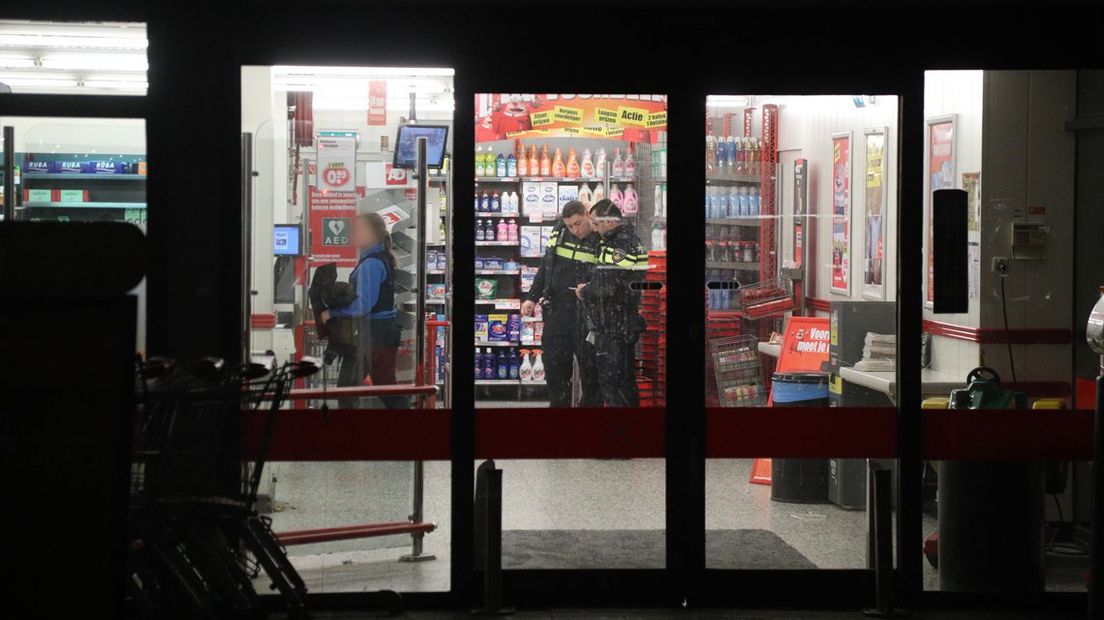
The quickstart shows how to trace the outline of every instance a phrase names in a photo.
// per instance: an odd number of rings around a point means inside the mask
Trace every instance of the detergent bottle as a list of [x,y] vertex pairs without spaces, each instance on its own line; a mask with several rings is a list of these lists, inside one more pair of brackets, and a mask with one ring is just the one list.
[[581,166],[580,167],[580,175],[585,178],[589,179],[595,177],[595,169],[590,150],[588,149],[584,149]]
[[578,178],[580,175],[580,167],[577,160],[577,155],[575,149],[571,148],[568,153],[568,158],[566,166],[566,176],[569,178]]
[[554,152],[551,168],[551,174],[555,177],[565,177],[566,175],[565,166],[562,158],[561,149],[557,147]]

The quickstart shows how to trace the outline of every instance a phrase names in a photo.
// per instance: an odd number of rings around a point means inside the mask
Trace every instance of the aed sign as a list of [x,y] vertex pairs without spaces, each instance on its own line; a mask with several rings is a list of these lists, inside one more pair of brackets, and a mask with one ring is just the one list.
[[350,218],[322,218],[322,231],[323,235],[322,246],[345,246],[349,244]]

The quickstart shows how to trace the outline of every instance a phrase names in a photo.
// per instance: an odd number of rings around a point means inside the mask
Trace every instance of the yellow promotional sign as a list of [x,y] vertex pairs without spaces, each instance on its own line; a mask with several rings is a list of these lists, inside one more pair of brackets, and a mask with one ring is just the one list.
[[666,110],[661,112],[653,112],[649,114],[646,127],[650,128],[666,126],[667,122],[667,114]]
[[553,123],[553,110],[544,110],[546,111],[532,112],[530,116],[531,123],[534,127],[550,125]]
[[646,127],[648,122],[649,113],[648,109],[632,107],[618,106],[618,122],[622,124],[642,127]]
[[586,135],[597,136],[605,136],[605,127],[584,126],[581,128],[581,132]]
[[582,123],[583,115],[583,110],[579,108],[575,108],[558,105],[554,107],[554,120],[557,121],[573,123],[578,124]]
[[581,135],[581,129],[577,127],[563,127],[562,130],[565,134],[572,135]]
[[624,127],[606,127],[605,130],[604,135],[608,137],[621,137],[624,133]]
[[601,108],[600,107],[595,109],[595,122],[614,124],[618,122],[618,111],[616,110]]

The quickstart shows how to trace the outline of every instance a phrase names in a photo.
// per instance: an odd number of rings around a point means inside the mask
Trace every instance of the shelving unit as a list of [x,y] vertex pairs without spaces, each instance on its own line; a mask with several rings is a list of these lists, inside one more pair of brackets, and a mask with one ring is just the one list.
[[[19,175],[16,196],[17,219],[71,221],[92,220],[125,221],[141,225],[145,223],[147,216],[145,181],[148,175],[138,173],[40,172],[27,169],[45,162],[78,162],[85,164],[96,161],[123,162],[128,166],[137,166],[141,156],[103,154],[93,157],[85,154],[28,153],[16,155],[17,164],[23,172]],[[62,193],[68,191],[83,192],[82,200],[69,200],[62,198]],[[51,193],[53,200],[29,199],[33,193]]]

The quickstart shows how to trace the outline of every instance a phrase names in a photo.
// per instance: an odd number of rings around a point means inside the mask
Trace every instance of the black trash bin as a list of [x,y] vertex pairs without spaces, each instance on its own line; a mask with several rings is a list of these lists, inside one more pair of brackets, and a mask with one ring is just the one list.
[[[828,501],[828,459],[772,459],[771,476],[771,500],[780,502],[803,503],[820,503]],[[801,372],[797,373],[775,373],[772,377],[772,400],[775,407],[828,407],[828,377],[827,373]]]

